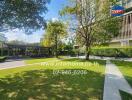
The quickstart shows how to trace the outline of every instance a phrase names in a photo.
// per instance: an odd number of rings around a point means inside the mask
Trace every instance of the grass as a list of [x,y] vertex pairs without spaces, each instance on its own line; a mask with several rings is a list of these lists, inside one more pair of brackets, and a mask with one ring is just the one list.
[[[1,70],[0,73],[0,99],[3,100],[102,100],[103,91],[104,77],[104,69],[105,61],[98,60],[94,60],[88,61],[77,59],[69,59],[56,61],[54,58],[46,59],[34,59],[26,62],[30,63],[41,62],[50,60],[50,63],[45,63],[41,64],[22,67],[5,70]],[[58,70],[63,73],[58,73],[54,74],[55,71],[59,71]],[[71,73],[67,73],[65,72],[73,72]],[[82,72],[86,72],[83,75]],[[69,65],[67,67],[66,63],[67,64]]]
[[122,100],[132,100],[132,94],[129,94],[123,91],[120,91],[121,96]]
[[28,64],[38,63],[50,61],[54,60],[58,60],[55,58],[37,58],[39,59],[32,58],[34,59],[29,59],[24,61]]
[[129,82],[129,83],[132,87],[132,62],[122,61],[113,61],[113,63],[115,63],[123,74],[128,82]]
[[[128,82],[131,86],[132,88],[132,62],[122,61],[111,61],[116,64],[125,77]],[[123,100],[132,100],[132,94],[129,94],[125,92],[121,91],[120,91],[122,99]]]

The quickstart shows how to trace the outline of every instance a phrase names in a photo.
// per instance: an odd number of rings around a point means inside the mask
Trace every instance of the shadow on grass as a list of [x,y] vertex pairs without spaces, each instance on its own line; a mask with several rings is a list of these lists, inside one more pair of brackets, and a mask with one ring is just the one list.
[[122,100],[132,100],[132,94],[129,94],[123,91],[120,91],[121,96]]
[[8,76],[5,78],[1,78],[0,81],[0,99],[3,100],[92,100],[96,99],[97,100],[101,100],[102,98],[103,91],[104,77],[102,74],[90,71],[85,75],[66,75],[62,74],[58,75],[53,75],[53,71],[51,70],[35,70],[33,71],[29,71],[21,73],[18,73],[13,76]]
[[125,75],[126,80],[127,80],[131,87],[132,87],[132,77],[131,77],[127,75]]
[[105,65],[106,63],[106,61],[104,60],[98,60],[92,59],[88,60],[76,58],[71,58],[73,59],[65,59],[61,61],[65,61],[76,62],[89,62],[93,63],[96,62],[101,65]]

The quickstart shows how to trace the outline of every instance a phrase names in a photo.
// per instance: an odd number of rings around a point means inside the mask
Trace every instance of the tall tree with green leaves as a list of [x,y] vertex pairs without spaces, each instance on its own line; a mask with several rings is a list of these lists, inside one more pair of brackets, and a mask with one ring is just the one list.
[[42,28],[44,28],[46,26],[46,22],[44,18],[44,14],[48,11],[46,4],[50,2],[50,0],[0,0],[0,31],[5,31],[11,29],[18,28],[22,30],[23,30],[28,33],[35,30]]
[[67,26],[64,22],[60,21],[51,21],[49,22],[48,22],[45,34],[43,40],[42,39],[42,44],[45,46],[54,46],[55,48],[55,56],[58,57],[58,42],[62,40],[60,39],[63,39],[67,34]]
[[[71,1],[75,3],[75,6],[67,6],[61,11],[60,12],[61,15],[65,15],[69,14],[77,16],[75,17],[77,21],[75,29],[74,27],[72,29],[76,30],[76,35],[78,43],[82,45],[85,45],[86,51],[85,49],[86,56],[86,60],[89,60],[89,56],[91,51],[91,47],[97,45],[99,45],[105,42],[109,42],[111,39],[119,34],[120,24],[119,18],[114,18],[110,16],[110,7],[114,2],[115,1],[110,2],[109,0],[101,1],[103,0],[73,0]],[[71,25],[73,26],[75,25]]]

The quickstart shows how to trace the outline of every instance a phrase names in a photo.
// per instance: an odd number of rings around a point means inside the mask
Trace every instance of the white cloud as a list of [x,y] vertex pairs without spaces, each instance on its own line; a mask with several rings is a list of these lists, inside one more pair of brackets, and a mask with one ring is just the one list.
[[60,20],[57,18],[52,18],[52,20],[53,22],[58,21]]
[[40,39],[42,36],[44,32],[43,30],[38,31],[33,33],[34,34],[28,35],[27,35],[23,32],[21,30],[15,29],[14,30],[6,32],[7,33],[4,33],[8,40],[8,41],[17,40],[26,42],[31,43],[35,43],[40,41]]

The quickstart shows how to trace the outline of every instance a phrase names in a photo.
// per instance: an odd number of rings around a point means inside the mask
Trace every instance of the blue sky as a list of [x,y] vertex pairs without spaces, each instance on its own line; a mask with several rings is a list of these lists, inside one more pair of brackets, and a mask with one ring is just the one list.
[[[15,29],[15,30],[7,32],[6,34],[5,32],[5,35],[9,41],[14,40],[18,40],[27,42],[32,43],[39,42],[40,41],[40,37],[41,39],[44,33],[44,30],[40,30],[36,32],[32,33],[34,34],[28,35],[24,35],[26,34],[21,31],[17,29]],[[49,10],[45,16],[46,21],[47,20],[54,19],[59,19],[59,14],[58,13],[61,8],[63,8],[64,5],[68,3],[66,2],[69,0],[51,0],[50,4],[48,4],[48,10]]]

